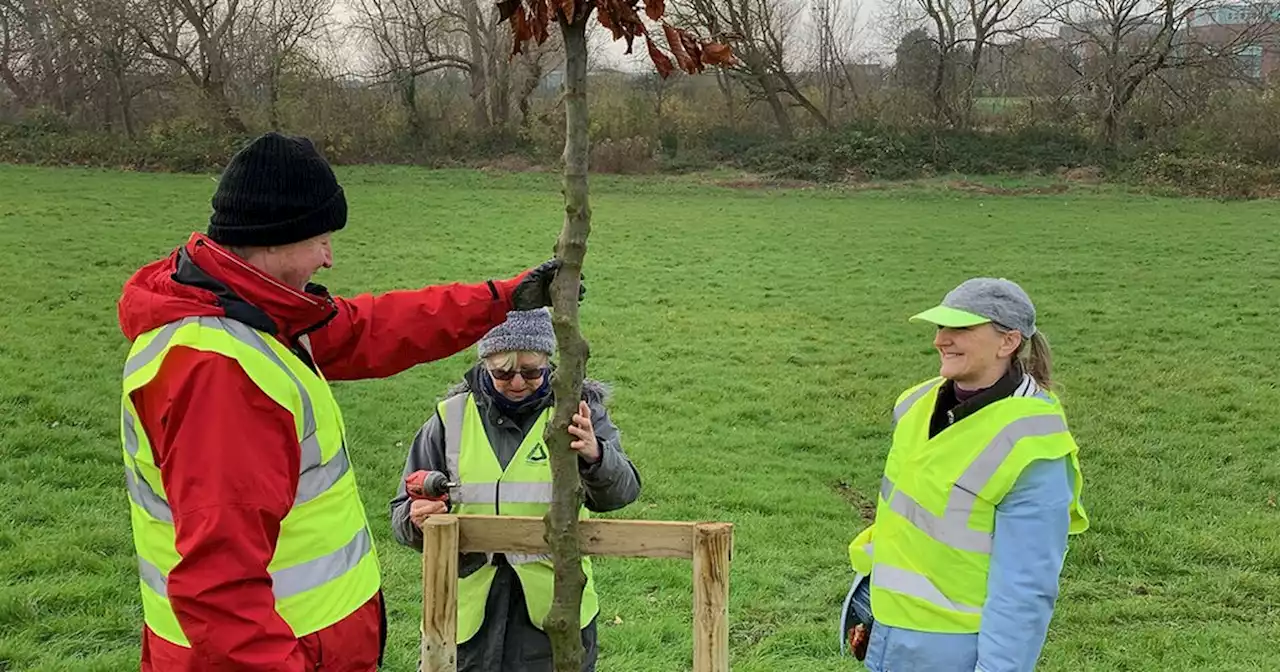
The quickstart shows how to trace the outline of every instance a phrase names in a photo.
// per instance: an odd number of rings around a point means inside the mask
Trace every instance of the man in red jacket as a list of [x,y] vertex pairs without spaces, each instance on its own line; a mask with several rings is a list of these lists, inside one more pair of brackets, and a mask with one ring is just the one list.
[[[139,511],[159,509],[159,520],[172,519],[171,548],[178,560],[157,583],[168,637],[157,636],[150,613],[142,631],[142,671],[366,672],[378,668],[387,633],[381,589],[357,593],[356,602],[371,598],[330,625],[298,637],[278,609],[270,568],[281,534],[281,523],[298,501],[302,450],[293,412],[268,396],[237,359],[194,347],[166,348],[156,373],[141,388],[125,390],[125,441],[131,498],[139,491],[135,477],[158,471],[160,484],[140,483],[162,501],[150,509],[134,506],[135,539],[139,539]],[[120,326],[128,339],[152,338],[158,328],[204,319],[217,324],[244,325],[284,346],[285,358],[295,356],[322,380],[381,378],[464,350],[505,319],[508,312],[550,305],[549,286],[559,265],[553,260],[510,279],[340,298],[309,282],[316,270],[333,266],[329,234],[346,226],[346,199],[329,166],[307,139],[270,134],[259,138],[232,158],[217,187],[207,236],[197,233],[169,256],[140,268],[126,283],[118,307]],[[137,452],[140,431],[150,472],[128,461],[129,450]],[[147,563],[139,551],[145,605],[148,593]]]

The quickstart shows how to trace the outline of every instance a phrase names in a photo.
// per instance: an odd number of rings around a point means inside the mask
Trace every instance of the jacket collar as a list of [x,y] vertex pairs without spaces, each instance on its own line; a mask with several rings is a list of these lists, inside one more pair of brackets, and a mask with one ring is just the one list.
[[325,287],[312,283],[303,292],[288,286],[219,246],[203,234],[194,233],[186,245],[179,249],[172,278],[176,282],[212,292],[229,318],[237,320],[289,342],[324,326],[337,314],[337,306]]
[[[953,411],[954,423],[977,412],[988,405],[1012,395],[1023,381],[1023,374],[1020,368],[1015,362],[995,384],[979,392],[965,401],[954,406]],[[954,400],[955,396],[955,387],[953,381],[947,380],[945,392]]]
[[1025,381],[1021,367],[1016,363],[993,385],[979,392],[962,403],[957,402],[954,381],[946,380],[939,389],[933,415],[930,422],[930,437],[935,436],[948,427],[976,413],[989,405],[1013,395]]

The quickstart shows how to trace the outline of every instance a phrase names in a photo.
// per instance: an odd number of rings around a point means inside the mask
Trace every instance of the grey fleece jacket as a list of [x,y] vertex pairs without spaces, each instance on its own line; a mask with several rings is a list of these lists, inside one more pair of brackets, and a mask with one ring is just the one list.
[[[590,407],[592,424],[601,452],[600,461],[590,465],[579,459],[580,472],[585,493],[585,505],[592,512],[605,512],[620,509],[638,498],[641,486],[639,474],[622,448],[618,429],[611,420],[605,407],[609,392],[603,384],[587,379],[583,386],[583,397]],[[419,430],[408,453],[402,477],[390,507],[393,534],[399,543],[421,550],[423,540],[421,531],[410,521],[409,513],[411,504],[402,479],[419,469],[445,472],[454,481],[457,475],[448,473],[442,420],[434,407],[432,416]],[[476,402],[489,441],[501,466],[505,469],[536,420],[540,411],[555,404],[553,395],[548,395],[537,410],[518,420],[506,416],[485,392],[477,377],[486,374],[478,364],[466,374],[463,381],[448,392],[447,398],[476,389]],[[467,554],[478,557],[463,557],[459,569],[463,577],[484,565],[484,554]]]

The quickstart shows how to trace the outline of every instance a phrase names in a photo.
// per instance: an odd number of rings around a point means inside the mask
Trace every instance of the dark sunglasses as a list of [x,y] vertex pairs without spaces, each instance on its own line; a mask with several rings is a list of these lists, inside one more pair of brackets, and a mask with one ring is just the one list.
[[508,381],[512,379],[518,374],[526,381],[531,382],[543,377],[548,369],[544,368],[522,369],[519,371],[499,369],[487,371],[495,380]]

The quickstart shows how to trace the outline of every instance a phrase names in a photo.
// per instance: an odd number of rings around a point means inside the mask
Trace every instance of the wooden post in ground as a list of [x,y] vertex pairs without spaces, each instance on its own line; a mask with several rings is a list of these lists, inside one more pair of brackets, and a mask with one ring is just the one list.
[[423,524],[423,636],[421,652],[424,672],[457,672],[457,597],[459,542],[459,520],[453,515],[430,516]]
[[702,523],[695,527],[693,544],[694,672],[729,672],[728,622],[729,575],[732,540],[732,526],[724,523]]

